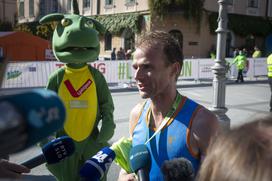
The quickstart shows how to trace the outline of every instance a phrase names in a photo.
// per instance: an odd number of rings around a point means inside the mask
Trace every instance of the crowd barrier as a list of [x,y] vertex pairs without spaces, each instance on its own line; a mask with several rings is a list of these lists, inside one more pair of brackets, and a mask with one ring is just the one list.
[[[25,62],[19,61],[21,62],[10,62],[8,63],[4,78],[2,85],[2,88],[13,88],[36,87],[42,87],[46,86],[50,74],[65,64],[57,61],[33,61]],[[91,63],[91,65],[100,71],[105,76],[106,80],[109,84],[118,84],[123,83],[134,82],[133,75],[134,77],[134,70],[131,65],[132,61],[131,60],[117,61],[102,61],[101,60]],[[179,79],[191,79],[195,80],[206,79],[212,79],[213,77],[212,67],[215,63],[215,60],[209,59],[185,59],[183,64],[183,68]],[[267,76],[267,71],[266,58],[248,58],[248,65],[244,73],[248,77],[253,78],[259,76]],[[234,64],[227,70],[227,77],[231,77],[236,76],[237,72]],[[227,58],[226,57],[226,61],[231,63],[233,59]]]

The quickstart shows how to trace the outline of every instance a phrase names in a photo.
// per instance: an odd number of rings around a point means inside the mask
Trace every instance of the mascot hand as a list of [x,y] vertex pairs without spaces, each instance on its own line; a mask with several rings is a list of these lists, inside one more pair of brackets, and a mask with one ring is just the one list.
[[114,133],[115,126],[114,124],[112,125],[102,125],[100,132],[97,138],[97,142],[99,143],[103,143],[108,141],[109,140],[110,140]]

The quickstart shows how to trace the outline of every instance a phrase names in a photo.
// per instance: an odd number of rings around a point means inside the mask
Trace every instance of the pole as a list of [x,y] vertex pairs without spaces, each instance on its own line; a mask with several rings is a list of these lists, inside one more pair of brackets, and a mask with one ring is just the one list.
[[214,73],[213,84],[213,101],[212,106],[210,110],[215,113],[223,129],[229,129],[230,127],[230,120],[227,116],[226,113],[228,109],[225,106],[225,94],[226,90],[225,86],[226,78],[226,63],[225,59],[226,49],[226,39],[228,31],[227,28],[228,17],[227,16],[227,10],[228,0],[218,0],[219,6],[218,27],[216,31],[217,35],[217,41],[216,58],[214,66],[212,68],[212,72]]

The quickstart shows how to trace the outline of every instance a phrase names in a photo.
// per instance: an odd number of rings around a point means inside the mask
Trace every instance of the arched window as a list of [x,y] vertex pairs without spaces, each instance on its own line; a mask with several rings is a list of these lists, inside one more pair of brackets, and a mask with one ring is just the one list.
[[132,30],[128,28],[124,30],[122,34],[122,37],[124,41],[123,46],[124,44],[124,50],[126,51],[130,49],[130,50],[134,50],[135,46],[135,34],[131,31]]
[[182,50],[183,48],[183,33],[182,35],[181,31],[177,30],[172,30],[168,32],[170,33],[168,34],[171,34],[179,43]]
[[112,34],[111,33],[107,31],[108,32],[106,32],[104,37],[106,38],[104,40],[105,44],[105,51],[113,49],[112,48]]

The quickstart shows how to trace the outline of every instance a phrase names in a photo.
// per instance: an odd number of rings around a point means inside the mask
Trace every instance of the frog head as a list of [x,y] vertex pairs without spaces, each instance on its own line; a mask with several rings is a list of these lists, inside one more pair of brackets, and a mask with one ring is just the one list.
[[54,21],[58,22],[53,34],[52,43],[53,52],[56,58],[60,61],[64,63],[75,64],[80,64],[95,61],[99,55],[100,49],[99,37],[99,33],[104,33],[105,29],[101,24],[94,19],[79,15],[75,14],[68,14],[54,13],[45,16],[39,20],[41,24],[42,24]]

